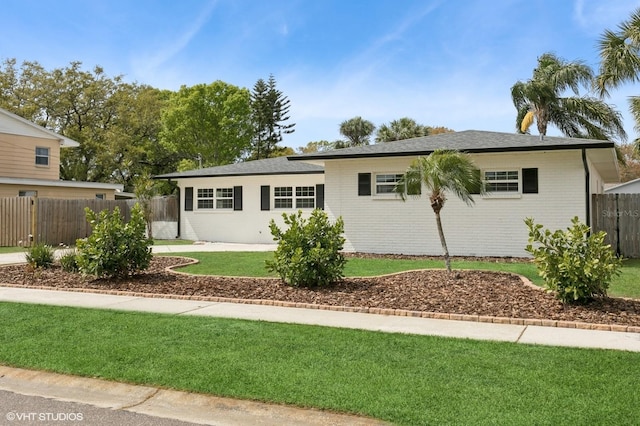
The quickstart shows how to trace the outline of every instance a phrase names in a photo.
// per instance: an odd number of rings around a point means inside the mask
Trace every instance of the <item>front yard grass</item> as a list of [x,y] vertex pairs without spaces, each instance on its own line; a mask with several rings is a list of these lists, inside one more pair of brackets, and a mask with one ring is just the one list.
[[637,419],[640,393],[634,392],[640,375],[640,353],[551,347],[384,333],[356,330],[214,318],[111,311],[0,302],[0,363],[11,366],[52,371],[231,397],[297,405],[371,416],[402,425],[441,424],[631,424]]
[[[200,263],[179,269],[182,271],[196,274],[259,277],[276,276],[266,271],[264,267],[264,261],[273,258],[273,252],[197,252],[180,254],[189,257],[198,259]],[[374,276],[418,269],[444,268],[443,260],[407,259],[375,259],[349,258],[344,271],[346,277],[363,276]],[[543,279],[538,275],[536,266],[531,262],[520,262],[510,263],[483,261],[472,261],[452,260],[452,269],[477,269],[517,273],[530,279],[535,285],[543,286]],[[610,296],[636,298],[640,298],[640,259],[633,259],[624,261],[621,275],[613,279],[608,292]]]

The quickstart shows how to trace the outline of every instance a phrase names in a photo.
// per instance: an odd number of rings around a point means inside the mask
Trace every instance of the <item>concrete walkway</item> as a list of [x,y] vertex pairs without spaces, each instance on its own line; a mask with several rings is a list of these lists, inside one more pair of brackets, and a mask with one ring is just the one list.
[[[544,345],[621,350],[640,352],[640,333],[576,329],[568,328],[486,323],[384,315],[274,306],[142,297],[6,287],[0,287],[0,301],[161,313],[177,315],[191,315],[232,318],[358,329],[394,333],[402,333]],[[123,406],[132,407],[145,406],[137,401],[147,392],[161,395],[157,401],[150,402],[150,406],[163,405],[164,409],[145,408],[138,412],[160,413],[163,418],[174,412],[176,419],[207,424],[206,419],[214,419],[210,424],[226,425],[237,424],[377,424],[371,419],[360,419],[348,416],[328,419],[328,413],[310,410],[308,418],[298,421],[293,413],[283,414],[291,407],[280,407],[284,412],[265,404],[250,408],[242,401],[212,402],[214,398],[204,405],[200,398],[209,398],[199,395],[195,396],[172,394],[168,391],[146,388],[131,392],[131,400],[127,399],[128,390],[118,390],[121,385],[100,383],[97,388],[114,386],[110,391],[127,400],[122,402]],[[70,389],[51,391],[46,382],[59,380],[38,372],[23,372],[1,367],[0,372],[0,389],[11,390],[20,393],[23,386],[39,389],[46,396],[57,398],[69,394],[77,395],[82,403],[84,389],[96,387],[88,384],[70,384]],[[156,246],[152,249],[157,253],[182,253],[192,251],[230,251],[273,250],[275,245],[235,245],[210,243],[201,245],[173,246]],[[31,376],[31,385],[18,379],[10,379],[15,376]],[[249,415],[239,420],[235,417],[239,411]],[[0,254],[0,263],[9,256]],[[299,414],[308,410],[293,410]],[[193,413],[192,418],[181,413]],[[91,404],[95,397],[91,397],[87,403]],[[6,385],[13,380],[14,385]]]

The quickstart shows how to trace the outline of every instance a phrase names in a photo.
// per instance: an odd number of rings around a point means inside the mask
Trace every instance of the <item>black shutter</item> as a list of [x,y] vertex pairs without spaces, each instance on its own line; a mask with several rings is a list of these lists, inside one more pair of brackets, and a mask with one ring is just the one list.
[[193,211],[193,187],[185,187],[185,191],[184,198],[185,201],[184,208],[185,211]]
[[319,209],[324,210],[324,184],[317,184],[316,187],[316,194],[315,207]]
[[469,193],[473,195],[479,195],[481,191],[482,185],[484,185],[484,183],[482,177],[482,173],[480,169],[476,169],[475,168],[474,173],[476,175],[477,181],[479,185],[472,185],[469,189]]
[[270,186],[266,185],[265,186],[261,186],[261,209],[262,211],[266,211],[270,210]]
[[371,196],[371,173],[358,173],[358,196]]
[[527,194],[538,194],[538,168],[526,168],[522,170],[522,193]]
[[243,207],[242,202],[242,186],[234,186],[233,189],[233,210],[236,211],[242,211]]

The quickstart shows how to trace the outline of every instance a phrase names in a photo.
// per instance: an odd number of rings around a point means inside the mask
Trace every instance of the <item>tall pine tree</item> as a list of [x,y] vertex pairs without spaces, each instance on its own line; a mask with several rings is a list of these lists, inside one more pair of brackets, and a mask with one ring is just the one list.
[[284,123],[289,120],[290,101],[281,91],[276,88],[276,82],[272,73],[266,83],[262,78],[256,82],[251,93],[251,100],[252,120],[254,128],[254,134],[249,159],[258,159],[275,157],[282,148],[277,145],[282,141],[284,134],[289,134],[294,132],[295,123]]

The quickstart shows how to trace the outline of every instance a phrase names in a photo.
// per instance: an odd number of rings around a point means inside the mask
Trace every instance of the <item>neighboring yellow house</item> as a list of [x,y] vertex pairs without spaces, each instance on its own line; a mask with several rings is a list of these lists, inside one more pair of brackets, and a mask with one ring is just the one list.
[[123,192],[123,185],[92,182],[64,181],[59,179],[60,155],[61,148],[69,148],[78,147],[79,143],[49,130],[14,114],[0,108],[0,197],[35,196],[41,198],[80,199],[92,199],[96,198],[114,200],[117,193]]

